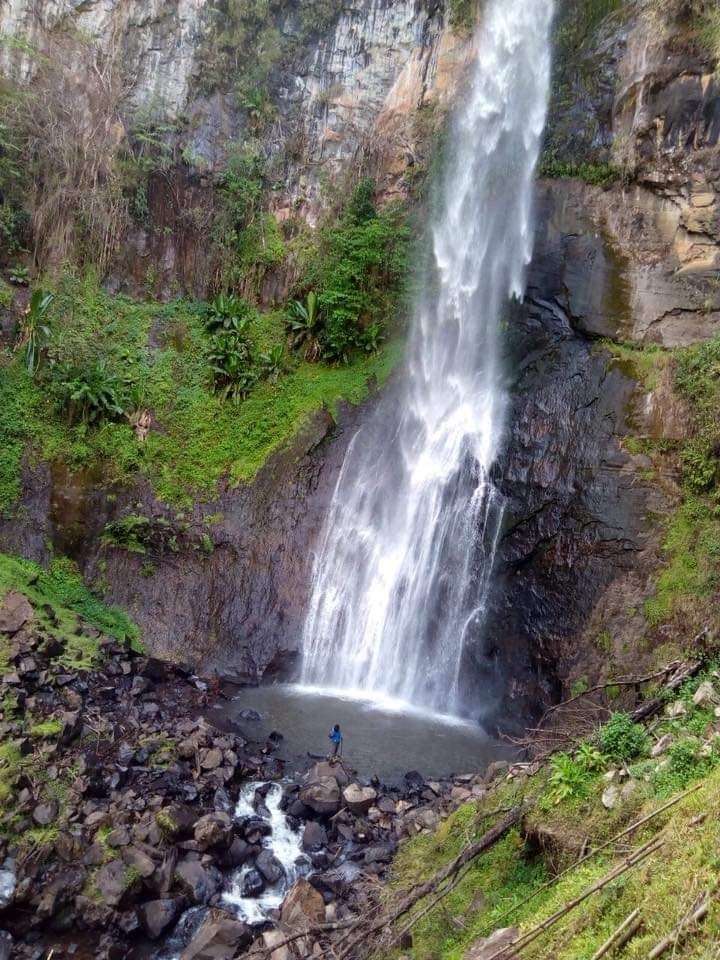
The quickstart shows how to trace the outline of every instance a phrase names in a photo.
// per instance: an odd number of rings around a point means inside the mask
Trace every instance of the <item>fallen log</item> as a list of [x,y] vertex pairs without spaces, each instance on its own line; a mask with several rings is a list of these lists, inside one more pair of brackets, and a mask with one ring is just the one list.
[[[527,808],[523,806],[516,806],[503,819],[492,827],[477,841],[469,845],[448,865],[423,884],[419,885],[414,891],[400,902],[397,907],[372,922],[360,921],[357,927],[358,933],[349,941],[338,955],[338,960],[343,960],[353,955],[359,958],[372,952],[372,940],[378,932],[390,926],[407,913],[420,901],[437,890],[439,886],[459,872],[462,868],[494,845],[507,834],[509,830],[520,822]],[[353,954],[356,948],[361,948],[359,953]]]
[[639,848],[602,878],[588,887],[545,920],[487,959],[490,960],[508,960],[518,954],[591,896],[603,889],[613,881],[646,859],[662,847],[665,841],[656,836]]
[[612,950],[623,946],[637,931],[642,924],[642,920],[639,909],[635,909],[610,936],[600,948],[596,951],[591,960],[600,960]]
[[706,891],[695,903],[689,912],[685,915],[668,936],[662,939],[648,954],[648,960],[656,960],[671,948],[675,947],[681,939],[694,932],[697,926],[706,916],[709,910],[710,896]]

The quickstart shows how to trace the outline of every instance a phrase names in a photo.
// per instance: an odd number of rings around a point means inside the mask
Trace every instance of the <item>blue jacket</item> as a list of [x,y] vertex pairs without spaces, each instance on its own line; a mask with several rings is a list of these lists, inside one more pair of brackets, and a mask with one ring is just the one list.
[[334,743],[339,743],[343,741],[342,731],[338,730],[337,731],[333,730],[329,735],[329,739]]

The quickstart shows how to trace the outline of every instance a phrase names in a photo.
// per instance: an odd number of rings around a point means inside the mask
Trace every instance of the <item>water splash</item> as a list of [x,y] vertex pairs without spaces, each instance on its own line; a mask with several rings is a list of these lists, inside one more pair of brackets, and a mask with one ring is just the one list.
[[[263,841],[263,846],[271,850],[284,869],[284,876],[276,884],[267,886],[258,897],[247,897],[242,894],[243,882],[252,865],[245,866],[236,872],[228,889],[223,896],[223,900],[240,918],[251,924],[258,924],[265,921],[269,912],[281,905],[285,895],[296,879],[306,874],[310,868],[310,861],[302,849],[302,834],[292,826],[281,808],[282,792],[280,785],[274,783],[268,785],[268,791],[265,797],[265,804],[269,813],[271,832]],[[253,799],[257,788],[262,787],[263,783],[253,782],[243,786],[234,814],[236,820],[256,815]]]
[[401,393],[386,401],[350,444],[325,523],[314,568],[312,595],[304,630],[302,683],[363,690],[369,695],[389,696],[444,712],[461,711],[460,676],[464,649],[481,635],[504,504],[489,475],[502,439],[506,403],[500,359],[499,330],[509,298],[522,296],[532,244],[532,191],[549,92],[552,0],[489,0],[476,39],[477,51],[465,103],[454,122],[444,177],[438,191],[424,290],[416,305]]

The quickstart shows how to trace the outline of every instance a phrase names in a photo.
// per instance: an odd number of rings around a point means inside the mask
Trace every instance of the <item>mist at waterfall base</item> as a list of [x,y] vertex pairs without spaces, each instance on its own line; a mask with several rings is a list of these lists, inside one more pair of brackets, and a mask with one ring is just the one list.
[[[283,738],[275,755],[285,760],[284,775],[298,780],[308,767],[308,753],[320,756],[328,753],[330,746],[328,734],[334,724],[339,723],[345,735],[344,751],[348,766],[363,780],[376,775],[388,785],[401,784],[406,771],[416,770],[429,779],[481,770],[494,760],[514,757],[515,751],[486,734],[476,723],[451,716],[433,713],[424,708],[408,708],[407,704],[390,699],[364,698],[361,691],[333,691],[289,685],[270,685],[241,691],[233,701],[216,705],[209,718],[223,729],[228,725],[250,740],[263,744],[273,731],[281,731]],[[257,711],[260,721],[243,721],[243,712],[249,709]]]
[[464,103],[452,123],[444,174],[435,190],[429,248],[411,325],[406,363],[398,384],[350,442],[319,543],[303,640],[302,684],[316,688],[359,691],[367,698],[394,699],[441,713],[484,717],[497,683],[491,651],[503,638],[486,638],[484,629],[494,561],[503,520],[504,502],[491,477],[502,442],[506,402],[501,357],[501,322],[511,298],[521,298],[532,246],[532,200],[534,176],[546,114],[549,89],[552,0],[489,0],[476,40],[477,50]]

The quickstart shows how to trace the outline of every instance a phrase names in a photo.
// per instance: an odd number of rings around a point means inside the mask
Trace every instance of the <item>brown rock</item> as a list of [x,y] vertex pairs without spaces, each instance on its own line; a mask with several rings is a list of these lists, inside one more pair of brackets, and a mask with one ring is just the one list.
[[28,622],[34,618],[34,611],[27,598],[21,593],[14,591],[9,591],[0,606],[0,632],[12,635],[16,633]]
[[[502,950],[506,950],[520,934],[517,928],[506,928],[495,931],[490,937],[476,941],[465,955],[465,960],[489,960]],[[503,955],[503,960],[513,960],[517,957],[517,953],[506,951]]]
[[371,787],[363,787],[355,783],[351,783],[343,792],[343,798],[350,811],[359,817],[366,814],[377,798],[377,792]]
[[297,930],[305,929],[309,926],[324,922],[325,918],[325,905],[322,895],[306,879],[298,879],[286,896],[281,907],[281,924],[290,932]]
[[180,907],[179,901],[170,899],[148,901],[140,907],[140,915],[143,926],[148,936],[154,940],[158,939],[177,918]]
[[251,931],[245,924],[234,919],[222,911],[218,910],[211,910],[190,944],[181,955],[180,960],[231,960],[238,951],[249,945],[252,938]]
[[337,780],[333,777],[322,777],[316,781],[310,783],[301,790],[300,799],[304,805],[320,815],[332,816],[340,810],[340,788]]

